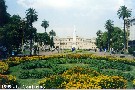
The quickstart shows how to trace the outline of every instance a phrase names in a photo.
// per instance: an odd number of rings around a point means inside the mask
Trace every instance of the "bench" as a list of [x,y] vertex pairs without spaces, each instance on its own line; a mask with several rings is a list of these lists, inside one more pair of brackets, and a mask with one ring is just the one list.
[[120,58],[125,58],[125,56],[123,55],[121,55]]

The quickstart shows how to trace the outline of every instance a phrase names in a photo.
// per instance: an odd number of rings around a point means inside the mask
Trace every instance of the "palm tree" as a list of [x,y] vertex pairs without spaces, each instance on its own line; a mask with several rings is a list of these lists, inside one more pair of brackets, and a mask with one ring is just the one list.
[[131,12],[133,11],[129,10],[125,5],[123,6],[121,6],[117,12],[117,14],[119,17],[119,19],[122,18],[124,22],[124,51],[125,51],[127,47],[126,44],[126,37],[125,24],[126,20],[125,22],[125,18],[131,17]]
[[27,29],[29,27],[31,29],[29,29],[31,33],[30,36],[30,55],[32,55],[32,43],[33,35],[32,37],[33,33],[32,32],[33,28],[33,24],[32,26],[33,22],[37,21],[38,17],[37,12],[34,10],[36,9],[30,8],[27,10],[26,11],[26,17],[28,25]]
[[54,30],[51,30],[49,33],[49,34],[51,37],[56,36],[56,34]]
[[110,39],[112,38],[111,33],[112,33],[114,29],[114,25],[112,20],[107,20],[105,26],[105,27],[108,31],[108,50],[110,50]]
[[49,27],[49,22],[45,20],[43,21],[42,22],[41,26],[45,28],[45,32],[46,32],[46,28]]
[[49,32],[50,38],[50,44],[51,48],[54,47],[53,35],[54,36],[56,36],[56,34],[54,30],[52,30]]
[[100,31],[99,29],[96,34],[98,35],[96,36],[100,36],[102,33],[101,29]]

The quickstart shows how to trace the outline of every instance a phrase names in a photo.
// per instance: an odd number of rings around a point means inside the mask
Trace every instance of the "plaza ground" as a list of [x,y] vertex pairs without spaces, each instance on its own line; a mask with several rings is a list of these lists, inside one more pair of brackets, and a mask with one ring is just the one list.
[[[90,51],[86,51],[81,53],[92,53],[99,56],[111,56],[109,55],[116,57],[126,56],[123,58],[134,59],[133,55],[129,54],[111,54],[108,52],[100,52]],[[40,50],[39,55],[47,55],[60,54],[64,53],[64,51],[60,51],[58,54],[58,51],[52,51],[54,52],[50,51],[46,52],[45,51],[41,51]]]

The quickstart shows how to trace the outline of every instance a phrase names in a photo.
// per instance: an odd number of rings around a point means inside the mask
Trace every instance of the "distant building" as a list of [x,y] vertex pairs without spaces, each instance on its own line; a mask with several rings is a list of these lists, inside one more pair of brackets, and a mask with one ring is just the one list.
[[132,40],[130,41],[135,40],[135,18],[133,19],[131,19],[130,22],[130,33],[129,40]]
[[131,19],[130,20],[130,31],[129,29],[130,32],[129,36],[129,40],[128,44],[130,47],[135,46],[135,18]]
[[[76,37],[76,49],[96,49],[97,46],[95,44],[96,38],[94,38],[88,39],[77,36]],[[69,36],[65,38],[60,38],[57,36],[55,36],[54,39],[54,43],[55,47],[58,47],[62,49],[71,49],[72,47],[73,39],[74,38]]]

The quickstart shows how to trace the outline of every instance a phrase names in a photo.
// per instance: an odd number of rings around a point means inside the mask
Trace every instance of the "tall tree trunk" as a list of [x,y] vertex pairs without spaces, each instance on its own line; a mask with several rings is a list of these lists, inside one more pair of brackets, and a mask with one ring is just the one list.
[[124,21],[124,53],[126,50],[126,36],[125,25],[125,19]]
[[45,27],[45,31],[46,33],[46,29]]
[[30,57],[32,54],[32,36],[30,36]]
[[22,54],[24,54],[24,47],[23,42],[24,44],[23,38],[24,40],[24,30],[22,33]]
[[129,39],[128,41],[129,31],[127,27],[127,45],[126,43],[127,47],[126,52],[128,52],[128,43]]
[[31,31],[30,38],[30,57],[32,54],[32,23],[31,26],[30,33]]
[[108,32],[108,51],[110,51],[110,34],[109,33],[111,32]]

